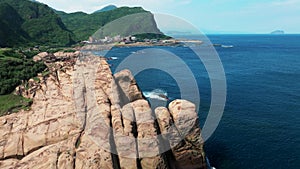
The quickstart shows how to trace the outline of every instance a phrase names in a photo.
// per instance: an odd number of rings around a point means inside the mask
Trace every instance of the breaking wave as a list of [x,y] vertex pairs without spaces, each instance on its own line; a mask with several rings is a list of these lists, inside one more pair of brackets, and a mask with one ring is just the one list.
[[148,91],[143,92],[143,95],[147,98],[155,99],[164,101],[168,101],[169,100],[167,92],[161,89],[154,89],[156,90]]

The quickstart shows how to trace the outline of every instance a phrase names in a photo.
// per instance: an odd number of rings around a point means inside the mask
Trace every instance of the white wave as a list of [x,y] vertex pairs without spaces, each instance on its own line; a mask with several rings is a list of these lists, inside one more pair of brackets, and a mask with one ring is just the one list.
[[235,46],[231,45],[221,45],[222,48],[233,48]]
[[215,167],[211,166],[210,162],[207,156],[206,159],[207,167],[210,169],[217,169]]
[[107,60],[117,60],[119,58],[117,57],[108,57]]
[[156,90],[148,91],[143,92],[143,95],[147,98],[155,99],[164,101],[168,101],[169,100],[167,92],[161,89],[154,89]]

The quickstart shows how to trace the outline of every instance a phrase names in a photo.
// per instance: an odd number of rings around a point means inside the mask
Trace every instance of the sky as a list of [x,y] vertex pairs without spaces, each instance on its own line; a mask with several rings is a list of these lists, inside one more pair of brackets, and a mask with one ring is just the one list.
[[129,7],[139,6],[154,13],[160,13],[172,15],[185,20],[193,25],[203,33],[220,34],[228,33],[230,34],[257,33],[261,34],[265,33],[269,33],[275,30],[284,30],[287,34],[300,33],[300,0],[38,0],[38,1],[46,4],[55,9],[71,13],[70,12],[82,11],[87,13],[91,13],[102,8],[102,7],[113,4],[119,7],[124,6],[131,6]]

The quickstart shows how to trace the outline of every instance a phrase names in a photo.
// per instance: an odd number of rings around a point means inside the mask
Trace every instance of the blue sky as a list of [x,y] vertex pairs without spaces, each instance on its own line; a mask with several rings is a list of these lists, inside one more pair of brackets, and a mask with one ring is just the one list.
[[300,0],[62,0],[37,0],[47,4],[56,9],[68,12],[82,11],[90,13],[103,7],[110,4],[113,4],[119,7],[122,6],[141,6],[145,9],[157,13],[163,13],[173,15],[181,18],[196,26],[199,30],[205,33],[269,33],[274,30],[283,30],[287,33],[300,33]]

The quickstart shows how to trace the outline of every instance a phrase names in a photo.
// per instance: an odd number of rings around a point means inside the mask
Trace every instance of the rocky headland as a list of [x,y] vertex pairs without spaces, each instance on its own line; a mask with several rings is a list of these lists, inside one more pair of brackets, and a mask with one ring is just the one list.
[[108,169],[112,168],[133,169],[137,168],[156,169],[172,168],[181,169],[207,169],[200,130],[199,120],[193,103],[183,100],[176,100],[170,103],[168,107],[160,107],[153,110],[143,95],[130,71],[124,70],[113,75],[108,64],[104,58],[78,52],[73,53],[58,53],[54,54],[42,53],[33,58],[37,61],[40,60],[44,61],[48,68],[48,73],[38,74],[38,79],[31,79],[24,85],[17,87],[16,94],[32,99],[33,103],[30,110],[24,110],[0,118],[0,169],[7,169],[19,168],[34,169],[57,168],[64,169],[78,169],[95,168]]

